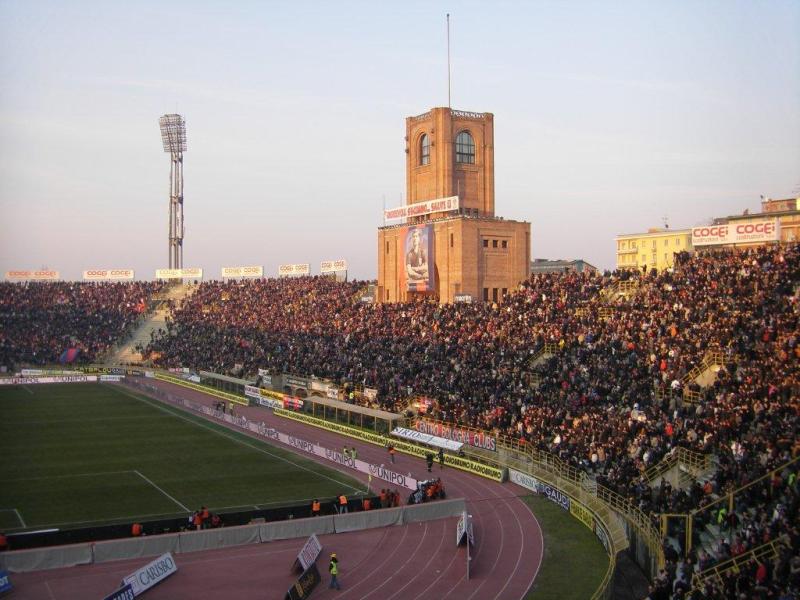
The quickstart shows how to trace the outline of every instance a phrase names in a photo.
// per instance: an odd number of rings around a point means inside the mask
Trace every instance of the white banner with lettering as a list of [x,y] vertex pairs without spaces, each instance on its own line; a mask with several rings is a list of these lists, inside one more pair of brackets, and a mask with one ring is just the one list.
[[101,281],[122,280],[134,280],[134,269],[91,269],[83,271],[83,280]]
[[339,260],[329,261],[323,261],[321,264],[320,272],[324,274],[327,273],[333,273],[347,270],[347,262],[344,258]]
[[390,209],[384,210],[384,216],[385,220],[392,220],[431,214],[437,212],[454,211],[460,208],[459,196],[453,196],[444,198],[420,202]]
[[390,434],[413,442],[421,443],[453,451],[457,451],[461,449],[464,444],[444,438],[431,435],[414,430],[397,427]]
[[202,268],[185,268],[181,269],[156,269],[156,279],[202,279],[203,275],[203,271]]
[[42,281],[55,281],[60,279],[60,274],[58,271],[50,270],[12,270],[6,272],[5,277],[8,280],[14,280],[21,281],[25,280]]
[[278,272],[279,276],[310,275],[310,264],[306,263],[307,264],[290,264],[280,265]]
[[237,267],[222,267],[221,272],[222,278],[257,277],[258,278],[263,277],[263,266],[241,266]]

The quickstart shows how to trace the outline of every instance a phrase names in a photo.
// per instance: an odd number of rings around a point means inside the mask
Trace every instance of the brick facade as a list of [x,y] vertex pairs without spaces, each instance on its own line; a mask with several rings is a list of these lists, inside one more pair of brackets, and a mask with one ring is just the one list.
[[[461,209],[457,212],[439,213],[409,218],[406,224],[378,228],[378,286],[375,297],[378,302],[397,302],[432,297],[443,303],[453,302],[460,295],[470,295],[474,301],[500,301],[504,292],[510,291],[529,275],[531,250],[530,223],[504,220],[494,216],[494,170],[493,117],[492,113],[471,113],[442,108],[435,108],[427,113],[406,119],[406,166],[407,204],[459,195]],[[407,225],[430,224],[433,228],[434,289],[429,292],[409,291],[404,283],[406,250],[404,246]],[[456,140],[461,132],[468,132],[474,143],[474,162],[456,160]]]

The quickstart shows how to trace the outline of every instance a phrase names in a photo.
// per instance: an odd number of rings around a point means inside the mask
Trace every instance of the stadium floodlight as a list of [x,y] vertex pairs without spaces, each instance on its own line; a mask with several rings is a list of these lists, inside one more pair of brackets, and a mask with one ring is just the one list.
[[167,114],[159,118],[164,153],[177,153],[187,151],[186,138],[185,121],[182,115],[175,114]]
[[159,120],[164,151],[171,155],[170,183],[169,238],[169,269],[181,269],[183,265],[183,244],[184,230],[183,207],[183,152],[187,150],[185,121],[183,115],[173,114],[164,114]]

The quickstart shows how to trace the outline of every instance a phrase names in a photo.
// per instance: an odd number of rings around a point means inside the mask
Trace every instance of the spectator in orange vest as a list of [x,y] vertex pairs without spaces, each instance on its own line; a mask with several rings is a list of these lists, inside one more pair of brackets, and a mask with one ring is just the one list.
[[362,502],[362,507],[364,511],[368,511],[371,510],[371,502],[369,498],[364,498]]
[[200,530],[202,526],[202,519],[201,512],[199,511],[195,511],[192,522],[193,525],[196,530]]
[[388,451],[390,455],[391,462],[395,464],[395,455],[396,451],[393,445],[392,444],[388,444]]
[[348,502],[346,497],[343,493],[339,497],[339,512],[340,514],[344,514],[348,513]]
[[400,502],[400,495],[397,489],[393,490],[392,506],[397,507],[399,506]]
[[202,525],[201,523],[202,528],[208,528],[210,524],[210,514],[208,508],[202,505],[201,510],[201,517]]
[[381,508],[387,508],[388,506],[387,490],[385,489],[381,489],[380,496],[379,495],[380,499]]
[[311,510],[312,516],[316,517],[320,516],[321,506],[320,501],[316,498],[312,501]]
[[139,523],[134,523],[131,530],[133,538],[134,537],[138,537],[142,535],[142,533],[143,529],[141,524]]

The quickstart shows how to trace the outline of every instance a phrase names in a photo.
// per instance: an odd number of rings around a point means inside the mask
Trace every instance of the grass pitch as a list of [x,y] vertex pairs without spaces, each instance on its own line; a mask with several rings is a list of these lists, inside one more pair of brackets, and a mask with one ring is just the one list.
[[120,386],[87,383],[0,387],[0,531],[10,532],[45,527],[69,528],[185,515],[203,505],[216,512],[302,503],[316,497],[327,499],[343,492],[351,494],[365,486],[338,472],[177,409],[162,404]]
[[592,596],[604,578],[610,559],[596,536],[578,520],[555,504],[545,498],[530,495],[523,498],[539,522],[543,532],[544,542],[544,555],[540,571],[527,595],[525,600],[586,600]]

